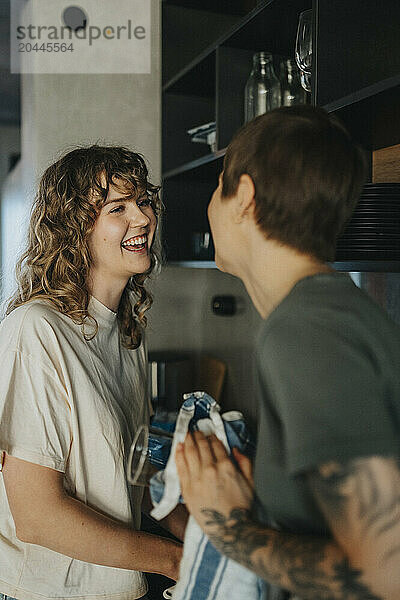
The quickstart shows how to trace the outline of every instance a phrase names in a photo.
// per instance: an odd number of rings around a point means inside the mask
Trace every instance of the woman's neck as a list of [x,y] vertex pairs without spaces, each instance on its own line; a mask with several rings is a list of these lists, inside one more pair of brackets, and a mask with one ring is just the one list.
[[287,247],[269,245],[267,252],[257,254],[249,263],[251,267],[241,278],[255,307],[263,319],[267,318],[270,314],[290,292],[296,283],[305,277],[319,273],[328,273],[336,271],[327,264],[316,260],[306,255],[302,255]]
[[128,281],[112,281],[111,280],[104,281],[104,278],[97,278],[94,276],[89,279],[88,285],[89,293],[105,306],[112,311],[117,312],[122,295]]

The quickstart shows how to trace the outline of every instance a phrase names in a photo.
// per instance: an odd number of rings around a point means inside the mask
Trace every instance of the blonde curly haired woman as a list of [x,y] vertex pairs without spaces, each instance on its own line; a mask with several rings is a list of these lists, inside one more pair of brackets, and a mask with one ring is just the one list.
[[128,486],[125,475],[126,456],[137,426],[149,421],[150,407],[146,391],[146,353],[143,336],[147,311],[153,300],[143,284],[158,262],[156,232],[160,203],[157,187],[148,182],[148,172],[143,157],[124,148],[93,146],[74,149],[48,168],[42,177],[31,215],[28,247],[17,266],[18,290],[8,305],[6,316],[0,326],[0,453],[3,474],[0,478],[0,597],[8,596],[20,600],[48,600],[56,598],[131,600],[145,596],[148,587],[142,571],[160,573],[176,580],[182,549],[178,542],[140,532],[141,489]]

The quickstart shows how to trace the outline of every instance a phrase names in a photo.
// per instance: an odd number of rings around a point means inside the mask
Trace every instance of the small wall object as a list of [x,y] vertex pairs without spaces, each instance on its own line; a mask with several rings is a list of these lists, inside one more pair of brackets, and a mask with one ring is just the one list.
[[221,316],[231,316],[235,315],[237,311],[237,307],[236,298],[230,295],[222,295],[213,297],[212,302],[212,310],[214,314]]

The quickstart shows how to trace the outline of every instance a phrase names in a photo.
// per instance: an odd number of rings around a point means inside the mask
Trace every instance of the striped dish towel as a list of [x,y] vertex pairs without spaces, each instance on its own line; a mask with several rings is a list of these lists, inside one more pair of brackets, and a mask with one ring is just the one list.
[[[164,598],[171,598],[175,600],[266,600],[266,583],[252,572],[234,561],[225,557],[216,550],[194,519],[190,515],[185,533],[183,555],[181,562],[179,578],[177,584],[164,592]],[[224,445],[228,452],[234,446],[244,453],[252,455],[253,445],[241,414],[234,411],[220,415],[220,407],[213,398],[204,392],[193,392],[184,396],[184,402],[179,413],[169,458],[164,472],[151,480],[150,489],[154,507],[150,515],[159,520],[163,518],[173,510],[179,501],[180,493],[180,485],[175,463],[175,452],[177,443],[184,440],[187,432],[199,429],[207,435],[214,433]]]
[[266,600],[266,583],[252,572],[236,562],[222,555],[217,551],[197,524],[193,517],[190,516],[185,534],[183,555],[180,567],[180,577],[176,585],[171,590],[171,596],[173,600]]

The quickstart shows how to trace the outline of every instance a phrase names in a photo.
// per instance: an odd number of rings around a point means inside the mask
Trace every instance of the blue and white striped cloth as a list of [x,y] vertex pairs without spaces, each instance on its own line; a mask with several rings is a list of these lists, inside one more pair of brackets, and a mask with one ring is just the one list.
[[[252,572],[241,565],[219,553],[199,527],[194,518],[190,516],[185,533],[184,546],[179,579],[176,585],[170,589],[170,597],[174,600],[236,600],[265,600],[266,583]],[[235,446],[245,454],[252,455],[254,451],[254,446],[241,413],[233,411],[219,415],[219,406],[214,399],[204,392],[194,392],[183,396],[185,400],[178,416],[171,452],[165,471],[159,473],[151,480],[150,491],[155,507],[151,514],[157,519],[162,519],[176,506],[180,497],[180,487],[177,475],[174,455],[177,443],[183,441],[188,431],[199,429],[207,434],[215,433],[229,451]]]
[[172,592],[172,600],[266,600],[266,583],[252,572],[236,562],[222,555],[217,551],[197,524],[193,517],[190,516],[185,534],[183,556],[180,567],[180,577]]

